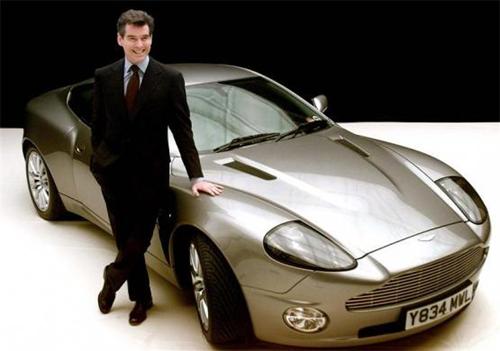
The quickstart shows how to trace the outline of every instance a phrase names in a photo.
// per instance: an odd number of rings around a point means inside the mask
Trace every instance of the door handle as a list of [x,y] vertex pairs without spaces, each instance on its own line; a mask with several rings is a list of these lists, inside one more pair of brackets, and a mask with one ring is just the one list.
[[85,150],[85,148],[86,147],[82,146],[77,145],[75,148],[75,152],[78,154],[82,154]]

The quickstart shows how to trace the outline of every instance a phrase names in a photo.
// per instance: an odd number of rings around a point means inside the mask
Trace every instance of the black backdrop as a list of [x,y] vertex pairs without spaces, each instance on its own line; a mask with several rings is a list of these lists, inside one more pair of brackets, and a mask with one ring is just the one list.
[[286,85],[307,99],[323,92],[329,99],[328,115],[338,121],[499,121],[499,5],[497,1],[390,2],[276,1],[231,2],[221,1],[153,1],[131,2],[119,1],[81,2],[66,1],[40,2],[1,1],[1,127],[23,127],[23,107],[29,99],[48,90],[91,77],[95,68],[109,63],[122,56],[121,48],[116,45],[116,21],[119,14],[129,8],[145,9],[156,18],[156,27],[151,55],[164,63],[185,62],[207,62],[240,65],[260,72]]

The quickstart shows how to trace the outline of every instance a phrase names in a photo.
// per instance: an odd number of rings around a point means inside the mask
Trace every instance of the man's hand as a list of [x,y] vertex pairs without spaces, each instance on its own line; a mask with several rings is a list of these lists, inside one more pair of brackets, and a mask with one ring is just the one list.
[[205,181],[199,181],[192,185],[192,188],[191,188],[193,196],[194,196],[198,197],[200,192],[203,192],[208,194],[212,196],[216,196],[222,193],[223,191],[223,187],[219,185],[215,184]]

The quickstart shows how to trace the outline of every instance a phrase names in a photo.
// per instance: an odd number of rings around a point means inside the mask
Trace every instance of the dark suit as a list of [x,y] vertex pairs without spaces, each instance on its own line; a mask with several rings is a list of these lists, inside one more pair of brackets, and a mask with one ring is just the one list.
[[147,301],[151,299],[148,276],[144,259],[144,254],[149,245],[159,209],[168,190],[170,156],[167,133],[167,126],[171,129],[190,178],[203,177],[198,154],[194,144],[185,91],[184,80],[180,73],[162,64],[150,57],[137,97],[135,106],[130,113],[127,111],[124,94],[124,59],[95,71],[94,110],[92,125],[92,138],[93,156],[91,162],[91,169],[101,187],[118,249],[118,254],[114,262],[105,268],[105,278],[117,291],[126,280],[128,283],[129,296],[132,301]]

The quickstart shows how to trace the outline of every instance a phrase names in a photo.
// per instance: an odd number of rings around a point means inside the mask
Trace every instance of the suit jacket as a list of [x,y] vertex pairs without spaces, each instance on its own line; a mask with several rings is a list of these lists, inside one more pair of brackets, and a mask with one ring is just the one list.
[[167,130],[170,127],[179,149],[181,156],[190,178],[203,177],[197,150],[194,143],[186,96],[184,79],[181,73],[151,58],[140,86],[134,110],[129,114],[126,107],[124,93],[124,59],[95,70],[94,103],[92,126],[92,138],[93,156],[91,162],[91,170],[96,175],[103,175],[107,167],[122,159],[131,164],[131,168],[147,177],[163,173],[168,174],[170,160]]

